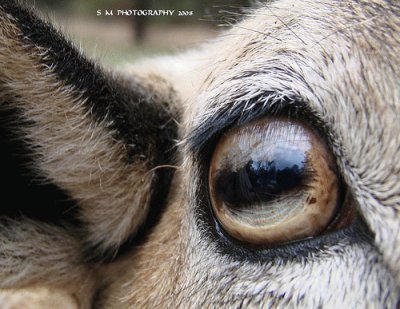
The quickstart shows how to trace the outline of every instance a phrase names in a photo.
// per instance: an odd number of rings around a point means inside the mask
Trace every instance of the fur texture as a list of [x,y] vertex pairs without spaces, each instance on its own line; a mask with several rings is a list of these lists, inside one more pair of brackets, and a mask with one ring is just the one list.
[[[400,296],[400,187],[399,183],[400,121],[400,5],[394,1],[300,1],[280,0],[259,5],[246,13],[246,18],[214,41],[186,54],[150,60],[123,68],[123,72],[103,75],[126,88],[131,88],[132,96],[166,111],[166,116],[154,118],[160,127],[181,117],[179,130],[162,137],[176,142],[175,155],[179,165],[173,177],[167,200],[150,203],[151,195],[159,189],[154,180],[154,166],[162,163],[153,159],[161,154],[150,147],[142,160],[126,160],[126,146],[140,152],[143,147],[126,145],[127,138],[117,132],[120,127],[110,124],[122,120],[113,113],[93,117],[85,102],[93,98],[76,92],[79,82],[65,76],[48,64],[47,50],[36,41],[26,42],[21,33],[21,20],[12,15],[13,10],[24,10],[10,1],[0,4],[0,100],[2,108],[17,107],[18,135],[30,146],[34,169],[37,174],[60,187],[76,202],[78,224],[65,218],[55,225],[26,218],[3,218],[0,225],[0,288],[8,288],[0,296],[8,304],[28,293],[45,293],[50,289],[60,292],[60,301],[73,306],[104,308],[164,308],[327,307],[398,307]],[[351,201],[362,219],[354,226],[280,249],[269,249],[255,253],[221,240],[214,224],[208,222],[207,157],[215,139],[230,126],[244,123],[257,116],[275,115],[285,109],[293,110],[321,130],[336,160]],[[81,256],[93,246],[114,252],[128,239],[134,236],[150,209],[155,209],[160,217],[138,245],[129,247],[127,252],[111,262],[91,264]],[[145,135],[139,137],[153,145],[156,139]],[[175,163],[164,159],[162,164]]]

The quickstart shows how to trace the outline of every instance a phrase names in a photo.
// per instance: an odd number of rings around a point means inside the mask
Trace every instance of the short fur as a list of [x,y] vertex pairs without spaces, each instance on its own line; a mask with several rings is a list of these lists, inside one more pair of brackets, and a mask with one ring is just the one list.
[[[30,168],[40,177],[64,190],[75,203],[78,223],[66,217],[55,223],[43,222],[23,216],[16,218],[2,217],[0,224],[0,288],[7,289],[0,293],[0,303],[23,302],[26,295],[41,295],[40,300],[54,301],[54,294],[68,307],[122,308],[285,307],[396,307],[400,299],[400,164],[396,159],[400,153],[400,34],[400,5],[394,1],[290,1],[261,2],[239,23],[213,41],[185,54],[145,61],[112,74],[105,73],[101,68],[92,71],[95,79],[104,79],[127,90],[132,100],[126,103],[126,96],[117,97],[107,106],[111,93],[103,92],[106,100],[97,100],[94,90],[83,89],[77,75],[65,76],[58,68],[64,60],[52,57],[52,45],[29,37],[28,18],[38,21],[37,17],[9,0],[0,3],[0,107],[5,110],[16,110],[14,123],[7,127],[29,146],[29,156],[33,158]],[[227,128],[260,116],[273,115],[285,109],[308,120],[322,132],[337,161],[340,172],[361,218],[356,225],[336,234],[326,235],[278,250],[271,249],[255,254],[220,240],[209,217],[207,190],[204,180],[207,174],[207,157],[217,137]],[[142,107],[158,115],[140,114],[138,121],[152,120],[159,129],[180,120],[179,130],[169,125],[161,143],[154,135],[147,136],[139,130],[140,123],[130,123],[131,131],[122,130],[131,110]],[[155,172],[158,164],[179,164],[170,184],[163,182],[170,190],[166,201],[149,202],[159,192]],[[90,248],[101,248],[93,253],[100,261],[105,251],[118,252],[121,245],[128,251],[109,262],[92,263],[83,257]],[[139,244],[127,245],[144,221],[149,209],[158,214]],[[129,143],[134,139],[160,147],[143,148]],[[175,161],[168,155],[158,162],[157,157],[172,149],[175,153]],[[91,111],[105,103],[108,114]],[[136,154],[133,160],[127,159],[127,147]],[[74,48],[61,41],[67,50]],[[54,33],[47,25],[44,31]],[[79,62],[72,70],[79,70]]]

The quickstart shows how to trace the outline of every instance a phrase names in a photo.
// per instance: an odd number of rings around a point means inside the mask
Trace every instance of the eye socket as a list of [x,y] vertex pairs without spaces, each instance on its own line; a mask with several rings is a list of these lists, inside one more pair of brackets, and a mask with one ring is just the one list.
[[249,245],[262,246],[275,245],[316,236],[329,229],[338,212],[338,205],[341,200],[340,191],[340,183],[333,157],[328,150],[323,140],[310,128],[297,120],[265,118],[231,130],[220,139],[212,156],[209,172],[209,194],[214,215],[225,231],[232,237]]

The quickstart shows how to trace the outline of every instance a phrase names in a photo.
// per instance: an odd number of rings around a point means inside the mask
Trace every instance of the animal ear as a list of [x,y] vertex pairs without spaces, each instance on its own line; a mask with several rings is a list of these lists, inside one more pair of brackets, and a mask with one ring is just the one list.
[[78,222],[90,255],[94,257],[115,254],[123,243],[134,236],[145,221],[151,208],[159,206],[167,193],[171,170],[157,167],[172,163],[174,143],[177,132],[176,122],[177,112],[171,107],[176,99],[172,88],[162,78],[155,78],[154,82],[108,72],[86,57],[48,23],[43,21],[30,11],[18,5],[13,1],[6,0],[0,2],[0,63],[1,173],[0,177],[3,199],[0,214],[19,218],[23,216],[54,223],[72,216],[72,222]]

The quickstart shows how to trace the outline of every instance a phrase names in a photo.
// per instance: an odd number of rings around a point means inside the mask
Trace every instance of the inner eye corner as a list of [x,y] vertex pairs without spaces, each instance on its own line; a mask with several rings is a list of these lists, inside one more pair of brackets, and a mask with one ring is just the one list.
[[324,234],[345,228],[354,222],[356,214],[353,203],[348,202],[349,193],[337,167],[336,160],[326,142],[315,129],[297,119],[264,117],[236,127],[221,135],[210,156],[208,178],[207,184],[212,215],[220,227],[229,237],[238,242],[253,247],[273,247],[317,237]]

